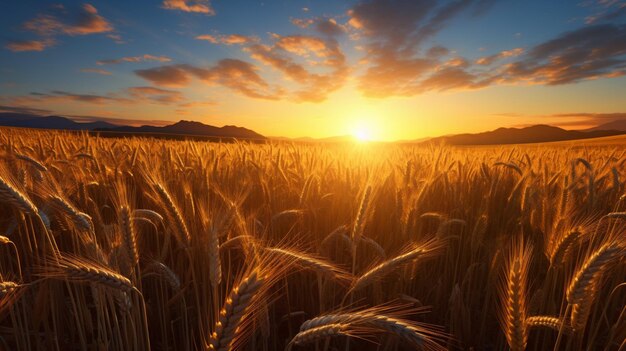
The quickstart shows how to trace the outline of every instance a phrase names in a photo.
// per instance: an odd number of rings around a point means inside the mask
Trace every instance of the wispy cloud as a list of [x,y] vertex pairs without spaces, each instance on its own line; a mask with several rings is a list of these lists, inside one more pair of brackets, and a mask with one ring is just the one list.
[[9,112],[26,114],[39,115],[48,115],[52,113],[52,111],[45,109],[31,108],[33,107],[12,106],[0,105],[0,112]]
[[14,52],[37,51],[42,51],[51,46],[55,43],[53,39],[44,39],[42,40],[19,40],[9,41],[5,46],[5,48]]
[[564,33],[533,48],[519,60],[504,66],[504,81],[516,83],[523,82],[534,84],[556,85],[574,83],[583,80],[622,76],[626,73],[626,25],[608,24],[598,24],[584,27]]
[[202,35],[195,36],[195,39],[207,41],[214,44],[218,44],[220,43],[228,45],[233,45],[237,44],[240,45],[252,43],[257,42],[258,38],[251,36],[242,35],[238,34],[222,35],[217,35],[206,34]]
[[171,10],[176,10],[186,12],[196,13],[200,13],[208,15],[215,15],[215,12],[211,5],[210,1],[206,0],[164,0],[162,4],[163,8]]
[[160,62],[171,62],[172,60],[171,58],[164,56],[156,56],[148,54],[145,54],[141,56],[134,56],[124,57],[116,59],[112,59],[100,60],[96,62],[99,65],[118,64],[128,62],[132,63],[145,62],[153,61]]
[[22,26],[23,30],[31,32],[40,36],[40,39],[32,40],[11,40],[4,46],[8,49],[15,52],[30,51],[42,51],[56,43],[55,37],[60,35],[79,36],[102,33],[106,33],[117,42],[121,42],[122,40],[119,34],[113,33],[114,27],[109,21],[99,14],[97,9],[93,5],[86,3],[79,7],[67,7],[63,5],[55,5],[49,12],[40,14],[34,18],[25,22]]
[[113,31],[114,29],[111,23],[99,14],[97,9],[92,4],[83,4],[80,8],[74,9],[65,8],[64,6],[56,7],[56,11],[52,14],[41,14],[33,19],[28,21],[23,25],[24,29],[43,36],[51,36],[60,34],[64,34],[73,36],[103,33],[107,33]]
[[497,84],[513,84],[517,85],[532,84],[553,85],[568,84],[586,80],[626,75],[626,25],[605,23],[585,26],[559,35],[527,49],[519,47],[484,56],[472,62],[461,56],[450,57],[454,51],[439,45],[428,48],[424,46],[454,18],[463,15],[474,16],[485,12],[493,2],[476,0],[458,1],[441,4],[431,1],[397,1],[392,4],[383,0],[371,0],[358,3],[349,12],[349,23],[366,40],[364,62],[366,72],[358,78],[358,88],[367,96],[383,98],[390,96],[410,96],[433,91],[478,89]]
[[246,96],[253,98],[271,100],[275,100],[281,98],[282,92],[278,88],[270,86],[257,72],[257,68],[253,65],[247,62],[235,59],[224,59],[219,61],[212,67],[206,68],[190,65],[172,65],[143,70],[136,70],[135,73],[139,76],[151,82],[156,85],[168,87],[183,87],[190,83],[194,77],[209,85],[221,85]]
[[165,104],[172,104],[181,102],[185,100],[181,92],[176,91],[163,89],[152,87],[140,86],[142,87],[132,87],[127,89],[131,96],[139,100],[147,100],[158,103]]
[[86,68],[79,70],[84,73],[93,73],[103,75],[112,75],[112,72],[106,70],[94,68]]
[[[259,44],[250,46],[244,49],[255,59],[281,72],[289,79],[303,86],[288,96],[292,100],[307,102],[320,102],[325,100],[330,93],[336,91],[345,84],[349,71],[344,54],[340,50],[338,42],[332,38],[323,39],[311,36],[296,35],[292,36],[283,36],[275,35],[276,42],[272,45],[263,45]],[[303,64],[299,63],[292,56],[306,59],[308,65],[313,67],[320,66],[330,68],[330,72],[325,74],[313,73],[311,69],[307,69]]]

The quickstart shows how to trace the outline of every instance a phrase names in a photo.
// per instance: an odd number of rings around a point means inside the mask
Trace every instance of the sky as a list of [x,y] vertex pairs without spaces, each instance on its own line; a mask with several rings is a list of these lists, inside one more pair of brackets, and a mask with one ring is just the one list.
[[584,128],[626,117],[626,1],[614,0],[525,1],[509,0],[374,0],[352,1],[293,0],[289,1],[194,0],[72,1],[21,0],[0,2],[0,111],[66,115],[82,120],[109,119],[126,124],[165,124],[184,119],[215,125],[239,125],[268,136],[323,137],[352,134],[376,140],[402,140],[545,123],[572,129]]

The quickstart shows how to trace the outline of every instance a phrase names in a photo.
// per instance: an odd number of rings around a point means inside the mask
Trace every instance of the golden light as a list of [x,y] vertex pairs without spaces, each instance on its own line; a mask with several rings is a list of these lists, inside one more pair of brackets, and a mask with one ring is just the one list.
[[370,130],[365,126],[359,126],[352,133],[355,139],[360,142],[370,141],[372,138],[372,134]]

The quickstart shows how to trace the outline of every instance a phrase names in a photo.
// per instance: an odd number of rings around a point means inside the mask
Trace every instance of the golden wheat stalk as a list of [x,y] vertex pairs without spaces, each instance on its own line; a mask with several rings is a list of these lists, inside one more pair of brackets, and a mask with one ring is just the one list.
[[218,320],[215,326],[214,331],[210,336],[209,345],[209,350],[222,351],[231,350],[231,345],[236,338],[239,331],[238,327],[245,317],[250,306],[255,296],[264,282],[264,278],[255,271],[241,280],[230,292],[219,314]]
[[10,204],[18,209],[22,212],[26,214],[37,214],[38,210],[36,206],[32,203],[30,199],[16,188],[0,176],[0,199]]
[[119,224],[122,235],[123,242],[127,250],[128,256],[132,260],[133,265],[137,265],[139,262],[139,249],[138,249],[136,233],[131,215],[131,211],[129,207],[123,204],[120,209],[119,216]]
[[312,256],[304,252],[283,248],[270,247],[264,249],[269,253],[282,256],[289,261],[297,264],[303,267],[310,269],[323,275],[343,282],[348,282],[352,280],[351,275],[347,272],[327,261]]
[[[561,318],[549,316],[534,316],[526,318],[526,324],[529,328],[533,328],[537,327],[546,328],[552,329],[558,332],[560,329],[563,322]],[[570,329],[565,327],[564,333],[569,333]]]
[[501,308],[499,316],[501,326],[505,334],[509,347],[515,351],[523,351],[526,347],[528,335],[528,326],[526,322],[527,308],[527,278],[529,266],[531,258],[531,246],[525,246],[523,242],[514,244],[510,252],[506,267],[504,280],[500,286],[500,300]]
[[69,281],[86,282],[92,283],[129,293],[135,288],[129,279],[114,271],[98,263],[86,260],[82,258],[70,257],[62,257],[55,260],[56,265],[47,267],[41,274],[43,277],[57,279],[64,279]]
[[342,333],[332,334],[328,336],[344,335],[348,327],[353,328],[372,328],[375,330],[386,332],[396,336],[414,346],[420,349],[433,350],[447,350],[439,343],[446,337],[432,325],[420,324],[392,316],[386,315],[382,313],[384,311],[376,311],[376,307],[368,310],[354,312],[350,313],[330,314],[314,318],[303,323],[297,336],[307,332],[314,334],[313,330],[330,332],[323,328],[332,325],[342,325]]
[[66,200],[60,196],[56,195],[51,195],[49,198],[52,205],[53,206],[59,209],[67,215],[77,227],[82,230],[89,231],[93,230],[93,224],[92,219],[89,215],[78,210],[71,204]]
[[210,272],[209,270],[211,284],[214,288],[218,287],[222,279],[222,271],[220,253],[220,247],[218,233],[213,229],[209,231],[208,248],[209,262]]
[[562,263],[564,258],[569,250],[574,245],[581,235],[581,232],[575,229],[569,231],[565,234],[560,236],[556,242],[552,245],[552,249],[549,256],[551,266],[552,265],[557,265]]
[[191,241],[191,237],[179,208],[176,205],[170,195],[164,187],[160,184],[156,182],[155,187],[160,198],[167,208],[170,219],[173,220],[180,235],[182,235],[184,240],[188,243]]
[[349,327],[347,324],[327,324],[321,326],[308,329],[301,331],[293,337],[288,345],[287,349],[290,350],[293,345],[303,345],[311,343],[325,338],[338,336],[341,335],[348,335],[346,332]]
[[374,267],[363,274],[356,279],[351,287],[350,291],[357,291],[379,279],[403,265],[419,258],[423,259],[435,256],[439,250],[443,248],[443,242],[437,239],[433,239],[423,244],[417,246],[404,253],[390,259]]
[[351,234],[351,238],[354,240],[362,234],[367,212],[370,205],[370,200],[372,189],[371,185],[367,185],[361,199],[358,212],[356,217],[354,221],[353,228]]
[[586,301],[586,296],[591,287],[595,284],[609,264],[619,255],[622,250],[620,246],[615,243],[609,242],[603,245],[591,254],[584,262],[576,272],[570,282],[566,295],[568,303],[573,304],[579,304]]

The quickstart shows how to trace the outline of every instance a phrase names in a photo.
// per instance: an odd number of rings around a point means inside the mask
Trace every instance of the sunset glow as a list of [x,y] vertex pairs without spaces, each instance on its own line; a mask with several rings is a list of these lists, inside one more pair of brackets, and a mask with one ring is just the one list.
[[[53,114],[130,124],[163,124],[185,119],[218,126],[233,125],[246,127],[268,136],[322,138],[357,133],[375,140],[410,140],[432,136],[547,123],[568,128],[587,128],[608,120],[625,117],[626,52],[620,43],[626,34],[624,3],[617,1],[596,1],[547,3],[543,1],[507,2],[474,0],[457,2],[364,0],[360,1],[245,1],[169,0],[161,2],[109,1],[76,2],[30,1],[7,3],[0,15],[5,40],[0,58],[0,111]],[[354,125],[359,118],[367,120],[369,132],[356,132]]]

